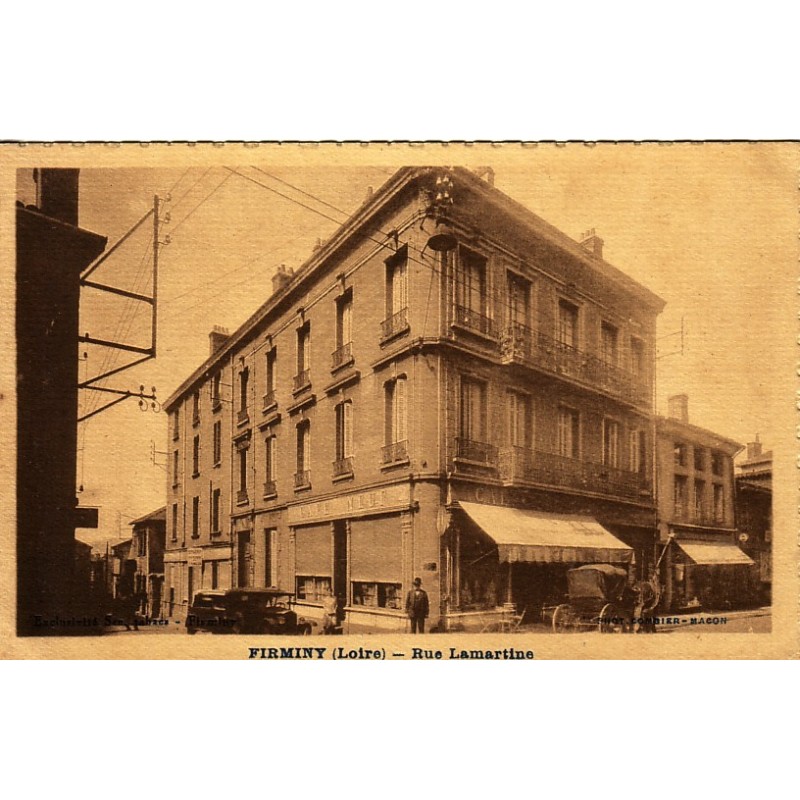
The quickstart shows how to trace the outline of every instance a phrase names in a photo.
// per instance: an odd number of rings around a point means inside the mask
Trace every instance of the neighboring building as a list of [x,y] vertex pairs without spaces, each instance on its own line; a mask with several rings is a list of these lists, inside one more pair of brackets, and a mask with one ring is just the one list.
[[17,632],[21,635],[39,635],[56,629],[34,625],[34,617],[63,618],[83,613],[89,589],[74,573],[75,530],[77,522],[76,477],[78,390],[79,275],[104,249],[107,239],[78,227],[78,169],[43,169],[35,171],[37,190],[36,206],[17,204],[16,213],[17,486]]
[[164,553],[166,538],[166,509],[163,507],[130,522],[132,529],[130,556],[136,561],[136,569],[134,579],[134,592],[139,600],[138,613],[156,619],[162,615],[162,605],[164,574]]
[[766,604],[771,603],[772,551],[772,450],[763,451],[762,445],[757,436],[755,441],[747,444],[746,458],[737,464],[736,473],[736,487],[737,491],[736,504],[740,546],[755,562],[758,568],[759,585],[758,600]]
[[132,554],[132,539],[125,539],[111,546],[109,559],[110,567],[107,572],[110,582],[109,592],[113,601],[128,600],[134,597],[136,582],[136,560]]
[[662,607],[666,611],[690,608],[720,609],[747,604],[752,592],[753,560],[737,546],[738,536],[735,518],[735,490],[733,474],[733,458],[743,448],[739,443],[689,423],[687,395],[669,397],[669,416],[657,418],[657,452],[659,543],[665,549],[661,563]]
[[481,626],[508,602],[532,616],[564,593],[566,570],[577,563],[613,561],[632,565],[638,577],[649,577],[656,556],[652,423],[655,324],[664,301],[602,259],[602,241],[591,231],[579,244],[465,169],[403,168],[382,187],[295,273],[279,270],[272,295],[234,334],[213,330],[210,356],[164,404],[170,418],[165,595],[169,614],[182,615],[197,589],[273,585],[293,591],[305,617],[322,616],[322,599],[333,591],[344,609],[344,630],[405,630],[404,598],[415,576],[421,577],[430,599],[431,625],[441,630]]

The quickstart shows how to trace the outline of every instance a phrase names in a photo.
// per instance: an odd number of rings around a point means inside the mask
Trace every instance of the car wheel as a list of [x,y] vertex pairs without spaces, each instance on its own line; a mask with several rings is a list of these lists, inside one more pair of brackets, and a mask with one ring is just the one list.
[[312,629],[311,625],[303,625],[300,631],[300,635],[304,636],[308,636],[312,634]]

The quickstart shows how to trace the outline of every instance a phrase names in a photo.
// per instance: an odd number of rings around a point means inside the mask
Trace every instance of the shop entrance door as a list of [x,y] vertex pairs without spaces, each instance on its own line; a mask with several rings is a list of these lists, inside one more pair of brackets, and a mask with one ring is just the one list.
[[345,520],[336,520],[333,526],[333,558],[334,562],[333,591],[338,600],[339,618],[343,618],[343,608],[349,604],[348,569],[348,556],[347,525]]
[[250,566],[251,562],[250,541],[250,531],[244,531],[239,533],[238,537],[237,558],[237,587],[250,587],[251,583],[251,571]]

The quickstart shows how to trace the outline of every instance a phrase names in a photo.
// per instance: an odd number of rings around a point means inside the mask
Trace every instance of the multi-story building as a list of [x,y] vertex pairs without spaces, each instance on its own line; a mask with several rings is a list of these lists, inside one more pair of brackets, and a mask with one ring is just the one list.
[[771,601],[772,555],[772,450],[765,451],[757,435],[756,440],[747,444],[746,458],[737,464],[736,473],[736,507],[740,546],[757,563],[759,584],[756,600],[769,605]]
[[577,243],[469,171],[405,168],[396,173],[294,274],[280,270],[272,296],[232,335],[213,331],[211,356],[169,398],[171,471],[167,489],[166,595],[171,613],[181,614],[197,588],[276,585],[293,591],[305,617],[321,616],[321,603],[331,592],[339,598],[346,630],[405,629],[404,594],[418,576],[429,593],[432,625],[444,630],[481,624],[507,602],[533,615],[563,592],[566,568],[582,562],[631,563],[638,577],[648,577],[656,555],[652,411],[655,322],[664,302],[602,258],[602,241],[592,231]]
[[134,592],[138,602],[137,610],[140,614],[154,618],[161,616],[164,574],[164,552],[166,536],[166,509],[163,507],[130,522],[132,529],[130,554],[136,563],[134,579]]
[[689,423],[687,395],[669,397],[668,417],[659,417],[656,422],[657,431],[659,539],[663,552],[660,573],[664,593],[662,607],[666,610],[693,608],[719,609],[746,603],[752,593],[753,561],[737,546],[738,538],[735,515],[735,495],[733,458],[743,448],[739,443]]

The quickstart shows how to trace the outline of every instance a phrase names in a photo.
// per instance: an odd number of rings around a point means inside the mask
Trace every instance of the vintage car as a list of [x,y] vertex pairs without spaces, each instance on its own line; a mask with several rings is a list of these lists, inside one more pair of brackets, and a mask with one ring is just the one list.
[[310,635],[316,623],[301,617],[291,608],[292,593],[275,588],[235,588],[226,590],[201,591],[196,594],[189,609],[186,622],[186,631],[191,634],[201,631],[216,633],[241,633],[287,635]]

